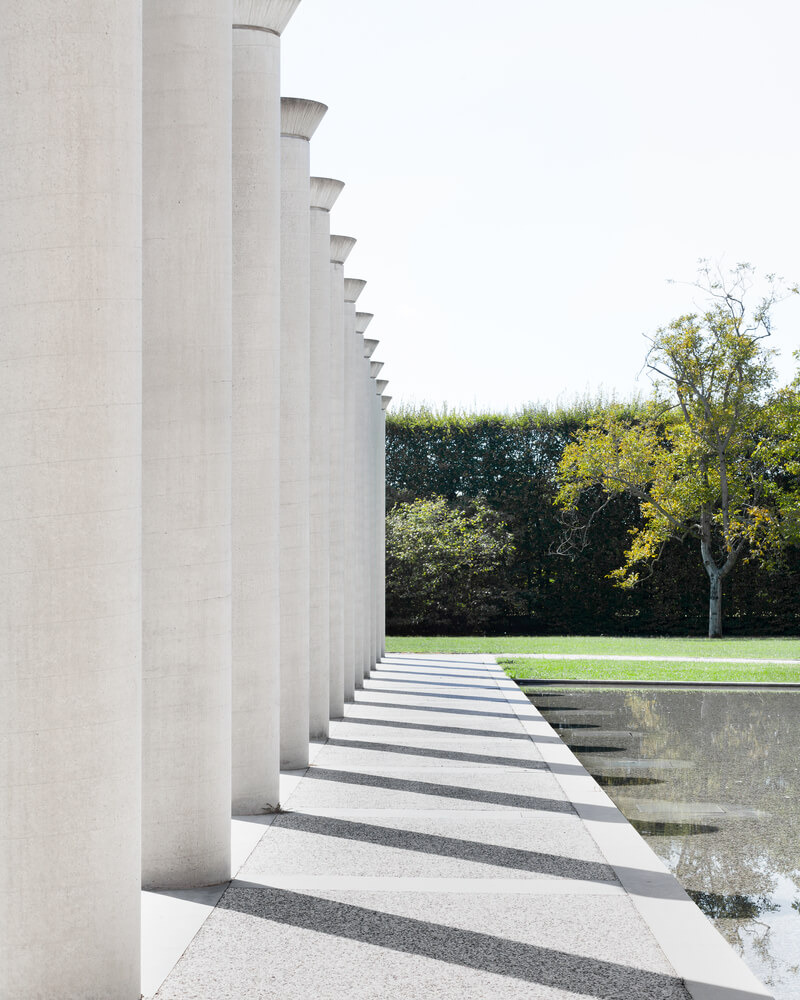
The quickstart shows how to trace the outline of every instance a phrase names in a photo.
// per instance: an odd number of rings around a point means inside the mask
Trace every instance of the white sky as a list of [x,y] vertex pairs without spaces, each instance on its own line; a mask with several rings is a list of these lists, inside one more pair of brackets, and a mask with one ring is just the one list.
[[[376,314],[368,334],[382,341],[374,358],[383,361],[393,400],[506,410],[531,402],[567,400],[599,389],[625,397],[650,385],[644,375],[637,381],[647,345],[642,335],[691,309],[697,293],[665,279],[693,280],[699,257],[751,263],[800,283],[800,129],[798,125],[800,4],[787,0],[302,0],[283,37],[283,94],[323,101],[330,109],[312,142],[312,172],[347,182],[332,215],[332,231],[359,239],[345,273],[369,281],[357,308]],[[772,345],[781,348],[783,381],[794,368],[790,353],[800,345],[800,298],[779,306]]]

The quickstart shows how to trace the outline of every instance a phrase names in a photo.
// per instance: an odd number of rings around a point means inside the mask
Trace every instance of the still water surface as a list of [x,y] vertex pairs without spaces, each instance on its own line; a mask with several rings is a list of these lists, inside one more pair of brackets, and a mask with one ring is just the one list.
[[548,688],[525,688],[526,693],[733,947],[780,1000],[797,1000],[800,996],[800,691],[765,691],[722,689]]

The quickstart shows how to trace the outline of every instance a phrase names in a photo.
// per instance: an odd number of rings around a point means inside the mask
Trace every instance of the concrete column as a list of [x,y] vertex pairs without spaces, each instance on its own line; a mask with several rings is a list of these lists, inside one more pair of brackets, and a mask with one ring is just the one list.
[[370,608],[372,603],[372,503],[370,499],[372,484],[370,429],[370,404],[376,390],[371,378],[371,369],[364,342],[364,333],[374,318],[372,313],[358,313],[356,315],[356,342],[357,365],[360,371],[359,380],[359,390],[361,398],[361,411],[359,432],[361,461],[361,468],[359,492],[360,506],[359,518],[361,525],[361,558],[360,585],[362,614],[361,627],[362,643],[361,666],[366,680],[374,664],[370,642],[371,624]]
[[233,301],[232,546],[232,809],[235,816],[272,811],[279,804],[280,734],[279,496],[280,380],[280,37],[300,0],[233,0]]
[[356,302],[367,282],[360,279],[344,278],[344,325],[345,409],[345,449],[344,456],[345,494],[344,499],[345,523],[345,698],[352,701],[354,689],[363,687],[362,648],[358,626],[361,616],[358,594],[359,579],[357,506],[358,498],[356,457],[358,434],[358,371],[356,361]]
[[[375,667],[378,659],[377,648],[378,615],[377,572],[378,521],[377,516],[378,488],[377,480],[378,472],[378,401],[374,380],[383,365],[378,363],[370,363],[370,380],[367,404],[369,473],[368,477],[369,529],[370,534],[368,555],[370,587],[369,596],[369,649],[370,669]],[[367,352],[365,345],[365,357]]]
[[0,533],[3,539],[0,578],[0,841],[0,996],[12,1000],[139,998],[141,565],[141,4],[132,0],[109,0],[103,5],[40,0],[7,5],[3,17],[3,70],[0,82],[0,144],[4,151],[0,187]]
[[386,610],[385,587],[385,508],[386,502],[385,483],[386,467],[385,454],[386,412],[393,397],[386,395],[380,395],[381,411],[379,451],[380,461],[378,478],[380,495],[379,502],[381,514],[379,521],[378,563],[378,592],[379,596],[378,637],[380,647],[379,658],[386,656]]
[[177,888],[219,883],[230,877],[231,601],[231,3],[218,0],[144,0],[144,70],[143,473],[143,882],[146,887]]
[[281,766],[288,769],[306,768],[309,758],[310,524],[310,140],[328,108],[324,104],[285,96],[281,101],[281,287],[280,480],[280,631],[281,657],[280,724]]
[[[379,580],[377,555],[379,542],[380,520],[379,500],[380,494],[377,478],[379,474],[379,445],[380,401],[376,396],[375,379],[383,366],[379,363],[370,363],[370,395],[368,408],[370,437],[369,452],[372,465],[369,479],[370,499],[370,640],[370,663],[373,668],[381,657],[378,634],[380,601],[378,591]],[[364,357],[370,360],[378,344],[378,340],[364,338]]]
[[329,380],[330,492],[330,718],[335,719],[344,716],[344,700],[353,700],[353,670],[345,671],[345,662],[352,663],[352,627],[349,634],[349,655],[345,657],[345,608],[346,598],[345,575],[345,519],[349,512],[345,505],[345,424],[346,389],[345,378],[344,264],[356,242],[354,238],[333,235],[330,244],[331,272],[331,347]]
[[373,453],[375,461],[374,498],[375,539],[372,557],[373,561],[374,585],[372,610],[374,630],[372,634],[373,648],[376,664],[384,654],[381,630],[381,615],[384,602],[383,597],[386,581],[383,536],[386,504],[384,482],[386,475],[384,452],[386,446],[383,423],[383,411],[381,407],[381,395],[389,383],[384,379],[375,378],[376,397],[373,402],[373,420],[374,434]]
[[330,212],[344,186],[343,181],[314,177],[311,181],[311,267],[310,462],[310,739],[325,740],[329,732],[330,706],[330,513],[331,491],[330,451],[332,436],[330,429],[331,307]]
[[369,463],[368,400],[373,391],[370,379],[370,362],[365,358],[364,345],[364,333],[374,317],[372,313],[356,312],[356,324],[355,365],[358,405],[357,432],[357,545],[358,561],[357,596],[359,609],[358,630],[362,679],[368,678],[371,671],[370,642],[370,618],[369,611],[371,588],[369,551],[370,545]]

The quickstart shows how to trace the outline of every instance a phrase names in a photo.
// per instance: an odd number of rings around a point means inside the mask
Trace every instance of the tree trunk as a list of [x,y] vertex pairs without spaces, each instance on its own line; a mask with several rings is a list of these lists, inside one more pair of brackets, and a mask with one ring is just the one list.
[[709,572],[710,585],[708,638],[722,638],[722,575],[718,572]]

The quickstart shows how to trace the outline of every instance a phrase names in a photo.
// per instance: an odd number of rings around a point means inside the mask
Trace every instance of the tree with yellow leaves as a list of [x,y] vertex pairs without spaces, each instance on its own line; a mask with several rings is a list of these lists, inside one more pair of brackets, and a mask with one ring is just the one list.
[[652,336],[646,364],[657,380],[654,395],[643,418],[633,421],[611,406],[567,445],[560,464],[558,501],[564,511],[567,530],[561,552],[580,544],[592,519],[578,523],[579,502],[589,488],[599,488],[604,503],[624,492],[638,499],[643,523],[633,530],[623,566],[611,574],[621,586],[634,587],[644,569],[658,559],[669,539],[697,538],[700,555],[709,579],[709,638],[722,636],[722,583],[745,557],[767,559],[787,540],[797,538],[800,458],[800,381],[776,393],[772,351],[763,342],[771,334],[771,308],[786,294],[798,294],[798,287],[784,288],[780,279],[767,275],[767,292],[753,311],[746,309],[745,297],[753,282],[753,266],[743,263],[724,276],[702,261],[697,286],[710,296],[706,310],[682,315]]

